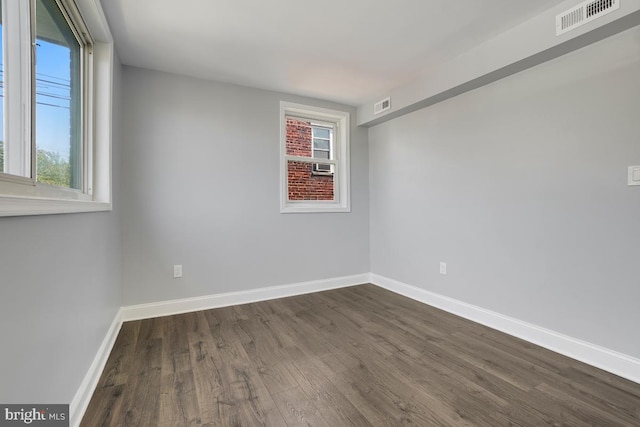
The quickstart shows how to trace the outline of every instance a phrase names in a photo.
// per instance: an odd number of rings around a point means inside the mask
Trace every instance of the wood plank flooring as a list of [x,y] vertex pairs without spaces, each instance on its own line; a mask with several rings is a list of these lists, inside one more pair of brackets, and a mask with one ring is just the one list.
[[403,426],[640,426],[640,385],[586,365],[531,344],[370,285],[360,286],[251,304],[124,323],[81,425],[86,426]]

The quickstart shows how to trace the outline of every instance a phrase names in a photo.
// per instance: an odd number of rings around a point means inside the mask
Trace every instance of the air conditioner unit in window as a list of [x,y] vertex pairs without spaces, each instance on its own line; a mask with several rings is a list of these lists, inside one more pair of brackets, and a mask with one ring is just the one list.
[[313,172],[327,174],[329,174],[333,172],[332,165],[330,164],[314,163],[312,168]]

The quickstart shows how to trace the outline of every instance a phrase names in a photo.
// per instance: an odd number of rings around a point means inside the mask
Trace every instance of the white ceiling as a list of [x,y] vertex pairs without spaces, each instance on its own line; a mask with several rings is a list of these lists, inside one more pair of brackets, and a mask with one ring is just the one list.
[[124,64],[330,100],[353,105],[357,105],[427,73],[441,61],[461,53],[557,4],[556,0],[222,0],[101,0],[113,34],[118,52]]

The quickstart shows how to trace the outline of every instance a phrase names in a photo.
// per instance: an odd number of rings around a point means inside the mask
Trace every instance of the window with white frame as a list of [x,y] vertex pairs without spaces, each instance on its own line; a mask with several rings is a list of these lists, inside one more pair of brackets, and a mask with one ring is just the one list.
[[[0,25],[2,62],[0,80],[2,87],[0,112],[0,216],[92,211],[110,209],[110,151],[112,46],[108,29],[100,25],[101,40],[96,51],[94,38],[74,0],[1,0]],[[95,8],[95,2],[79,0],[79,4]],[[109,71],[98,74],[95,69],[105,65]]]
[[281,213],[312,212],[350,212],[349,187],[349,113],[341,111],[319,108],[297,104],[281,102]]

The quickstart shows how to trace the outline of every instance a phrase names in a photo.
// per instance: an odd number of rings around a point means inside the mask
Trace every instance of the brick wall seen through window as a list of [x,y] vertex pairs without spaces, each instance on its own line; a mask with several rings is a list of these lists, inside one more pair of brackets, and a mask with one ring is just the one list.
[[[300,162],[289,160],[287,165],[288,195],[289,200],[299,201],[304,200],[334,200],[334,176],[330,173],[322,173],[314,172],[314,163]],[[286,154],[291,156],[312,157],[312,147],[313,135],[311,122],[288,117],[286,120]]]

